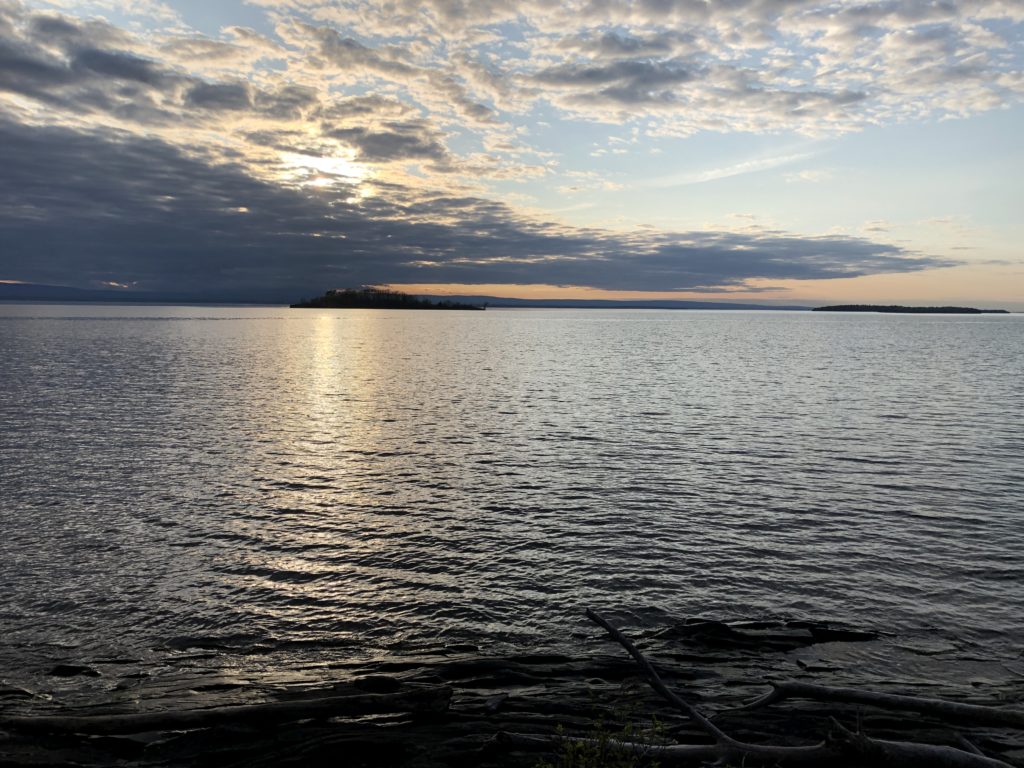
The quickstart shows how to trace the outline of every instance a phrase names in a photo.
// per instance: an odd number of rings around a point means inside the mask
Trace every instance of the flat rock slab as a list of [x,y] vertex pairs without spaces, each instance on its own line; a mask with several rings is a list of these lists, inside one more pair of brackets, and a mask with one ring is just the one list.
[[[579,658],[553,652],[490,656],[470,647],[430,650],[378,659],[310,664],[305,668],[232,674],[222,669],[119,670],[122,679],[104,675],[107,699],[91,698],[85,706],[69,707],[37,697],[12,696],[3,700],[4,716],[88,717],[153,716],[154,731],[85,736],[69,731],[25,730],[10,722],[0,743],[0,765],[16,767],[64,764],[150,768],[173,766],[394,766],[398,768],[534,768],[544,754],[511,748],[496,741],[499,733],[595,735],[596,722],[604,735],[620,733],[625,726],[646,733],[657,717],[659,737],[679,743],[705,743],[706,735],[652,692],[626,654],[595,632],[582,646]],[[866,679],[854,666],[844,666],[841,654],[827,665],[808,664],[806,653],[819,642],[808,627],[690,623],[634,634],[669,685],[714,718],[723,730],[745,741],[793,745],[817,743],[829,729],[830,717],[877,738],[955,744],[949,725],[926,718],[889,713],[860,706],[793,700],[746,713],[730,710],[766,692],[765,677],[833,685],[857,685],[899,693],[951,697],[992,704],[994,698],[1021,706],[1024,685],[1012,682],[979,690],[932,686],[925,690],[903,682]],[[294,717],[310,702],[344,696],[387,696],[446,687],[452,691],[449,707],[417,711],[307,712],[308,717]],[[964,734],[988,754],[1024,767],[1024,733],[974,727]],[[244,709],[271,704],[265,716],[161,721],[169,712]],[[801,641],[791,649],[774,638],[794,634]],[[285,719],[271,714],[276,705],[291,713]],[[838,643],[884,641],[843,637]]]

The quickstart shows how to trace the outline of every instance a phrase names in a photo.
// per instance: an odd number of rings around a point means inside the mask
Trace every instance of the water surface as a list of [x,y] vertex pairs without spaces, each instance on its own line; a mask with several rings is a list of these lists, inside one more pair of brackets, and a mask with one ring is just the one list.
[[581,606],[601,607],[634,624],[653,626],[688,616],[832,619],[892,633],[893,643],[959,658],[1013,658],[1024,637],[1024,318],[702,311],[495,310],[479,313],[274,308],[0,305],[0,574],[6,595],[0,613],[0,666],[31,677],[61,658],[100,654],[133,656],[198,644],[274,651],[275,663],[338,654],[376,654],[421,644],[470,642],[488,650],[563,644],[572,653]]

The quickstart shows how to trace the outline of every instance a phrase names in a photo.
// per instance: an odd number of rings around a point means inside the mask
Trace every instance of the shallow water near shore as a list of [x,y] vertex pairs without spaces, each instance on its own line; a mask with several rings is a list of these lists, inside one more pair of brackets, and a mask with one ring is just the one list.
[[99,661],[144,670],[202,648],[209,661],[240,674],[310,669],[310,664],[466,645],[497,654],[542,648],[578,655],[588,635],[581,607],[597,606],[640,632],[662,628],[686,618],[823,620],[881,633],[882,643],[840,646],[818,655],[854,661],[861,674],[970,684],[1018,664],[1024,626],[1024,316],[898,316],[760,312],[549,310],[430,313],[372,310],[290,310],[281,308],[0,305],[0,501],[0,576],[7,592],[0,613],[0,664],[9,683],[33,687],[59,662]]

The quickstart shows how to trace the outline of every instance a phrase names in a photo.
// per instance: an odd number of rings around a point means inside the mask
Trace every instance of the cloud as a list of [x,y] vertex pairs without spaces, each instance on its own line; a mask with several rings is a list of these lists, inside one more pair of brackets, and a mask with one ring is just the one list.
[[784,178],[787,183],[816,183],[829,180],[833,177],[832,171],[828,169],[806,169],[796,172],[787,173]]
[[365,70],[384,75],[407,76],[415,72],[414,68],[400,60],[402,56],[400,49],[390,47],[380,51],[363,44],[351,37],[345,37],[333,29],[306,25],[296,25],[297,29],[319,42],[319,54],[329,63],[340,70]]
[[544,69],[531,76],[530,82],[570,92],[567,96],[555,96],[554,101],[573,106],[586,105],[597,105],[619,107],[634,107],[642,105],[665,105],[677,103],[680,99],[675,89],[679,85],[689,83],[697,78],[697,73],[682,62],[673,60],[657,61],[618,60],[605,64],[562,64]]
[[152,62],[129,54],[92,49],[84,49],[76,52],[71,62],[71,69],[100,77],[123,81],[132,81],[158,88],[163,79],[163,72]]
[[665,57],[673,55],[681,47],[693,48],[697,42],[694,36],[667,30],[654,33],[638,34],[628,30],[584,30],[558,39],[554,46],[558,50],[571,52],[581,55],[603,59],[646,57]]
[[236,76],[251,75],[264,64],[285,62],[289,54],[280,44],[253,30],[245,27],[231,26],[223,29],[221,38],[211,38],[191,32],[177,32],[165,36],[154,45],[154,54],[169,64],[187,70],[197,76],[217,77],[226,72]]
[[[785,232],[618,232],[570,227],[486,198],[487,185],[559,174],[577,191],[618,189],[618,180],[576,177],[556,156],[531,147],[529,130],[566,119],[625,125],[630,149],[647,138],[710,132],[783,132],[818,136],[904,120],[966,115],[1019,102],[1024,86],[1014,25],[1024,20],[1018,4],[996,0],[837,0],[737,0],[728,4],[670,0],[581,0],[571,3],[499,0],[259,0],[269,10],[267,32],[230,26],[211,36],[189,29],[161,3],[145,5],[158,24],[127,30],[104,21],[37,11],[12,0],[0,2],[0,277],[45,282],[110,282],[152,289],[246,295],[284,299],[333,285],[373,282],[550,283],[624,290],[719,290],[757,279],[824,279],[935,268],[951,263],[865,238],[801,237]],[[648,182],[656,186],[696,183],[798,163],[811,155],[785,152]],[[104,0],[65,7],[128,10],[128,0]],[[627,152],[625,141],[594,144],[607,154]],[[792,179],[815,180],[806,170]]]
[[[686,136],[700,132],[793,132],[816,136],[909,119],[962,116],[1021,101],[1024,83],[1012,25],[1022,15],[1016,4],[993,0],[883,0],[875,3],[743,0],[725,6],[668,0],[587,0],[567,5],[538,0],[465,3],[443,0],[263,1],[272,12],[273,34],[233,26],[212,37],[170,22],[165,6],[151,2],[149,12],[165,18],[166,25],[138,35],[104,22],[36,12],[13,1],[0,6],[0,89],[47,105],[33,119],[54,124],[71,116],[120,128],[134,122],[140,129],[212,131],[245,155],[245,136],[255,130],[288,130],[349,136],[353,148],[378,162],[423,162],[425,173],[461,174],[466,181],[535,176],[544,161],[517,125],[519,116],[550,107],[557,117],[634,125],[647,137]],[[433,137],[422,143],[405,137],[406,152],[369,148],[370,136],[402,144],[386,124],[394,116],[370,114],[359,124],[337,116],[337,105],[368,93],[401,102]],[[461,152],[453,152],[449,140],[459,134],[473,136]],[[104,0],[104,7],[127,8],[123,0]]]
[[[228,152],[266,164],[267,158],[252,153],[262,147],[281,146],[287,136],[300,152],[319,145],[318,154],[351,147],[367,163],[429,163],[427,171],[446,174],[459,171],[507,177],[519,172],[491,156],[457,158],[446,148],[447,133],[406,100],[384,95],[351,96],[328,91],[320,81],[296,82],[268,70],[257,77],[242,68],[265,56],[317,57],[319,70],[375,77],[401,78],[433,99],[442,101],[475,124],[493,124],[492,110],[469,97],[464,83],[453,75],[404,63],[407,54],[397,46],[374,49],[329,29],[297,23],[286,24],[287,40],[298,40],[299,50],[273,44],[250,30],[233,26],[225,32],[257,52],[240,56],[238,44],[174,32],[169,37],[148,42],[119,31],[108,24],[33,13],[18,5],[0,6],[0,90],[32,98],[48,108],[34,110],[33,120],[54,123],[87,120],[96,126],[153,131],[186,142],[196,135],[216,131],[217,141]],[[184,66],[212,53],[219,63],[214,67],[204,61],[202,75],[189,72]],[[273,136],[278,140],[250,142],[251,136]]]
[[384,182],[369,195],[359,195],[358,183],[341,181],[329,188],[287,186],[256,179],[239,163],[226,163],[194,146],[186,152],[167,143],[125,132],[114,134],[25,126],[6,120],[0,123],[0,209],[0,278],[35,282],[89,284],[115,282],[149,290],[282,301],[333,286],[366,283],[542,283],[628,290],[703,290],[741,285],[752,278],[820,279],[936,268],[952,262],[913,254],[895,246],[852,237],[798,237],[782,232],[623,233],[569,227],[518,213],[504,204],[476,197],[424,192]]
[[404,122],[389,122],[374,130],[358,127],[342,128],[331,131],[327,134],[357,149],[359,159],[370,162],[416,159],[429,159],[439,163],[449,160],[449,154],[439,138],[424,121],[406,121]]
[[48,110],[37,113],[44,119],[59,120],[73,114],[107,114],[117,118],[156,123],[168,119],[170,114],[162,102],[165,97],[171,97],[186,78],[158,62],[129,50],[131,38],[104,22],[76,23],[69,19],[18,12],[18,6],[0,6],[0,93],[7,92],[29,97],[47,106]]
[[694,73],[679,62],[665,61],[660,62],[640,61],[616,61],[609,64],[599,66],[561,65],[542,70],[533,76],[533,81],[553,86],[573,88],[599,86],[606,86],[610,84],[626,84],[632,89],[645,89],[689,82],[694,79]]
[[[429,88],[427,73],[458,71],[469,102],[520,113],[542,100],[571,116],[603,122],[649,121],[660,135],[713,131],[795,131],[810,135],[844,132],[878,124],[925,117],[960,116],[1019,102],[1024,92],[1019,49],[1019,24],[1024,18],[1021,4],[1002,0],[879,0],[875,2],[806,0],[740,0],[728,3],[695,3],[690,0],[582,0],[566,4],[535,0],[465,3],[442,0],[367,0],[358,3],[321,0],[262,0],[261,4],[307,22],[304,33],[335,49],[321,52],[337,64],[362,66],[404,82],[415,71]],[[402,38],[400,53],[389,41]]]
[[[736,176],[759,172],[803,161],[815,157],[813,151],[774,156],[757,158],[726,166],[664,176],[648,180],[644,185],[654,187],[669,187],[703,183]],[[807,181],[812,178],[804,175],[812,172],[804,172],[799,176]]]
[[238,110],[249,109],[252,105],[252,95],[249,87],[246,83],[224,84],[218,84],[198,83],[190,88],[186,94],[185,101],[187,105],[204,109],[227,110]]
[[182,26],[181,16],[172,8],[159,0],[41,0],[48,5],[64,10],[102,16],[114,13],[130,18],[134,21],[140,20],[173,28]]

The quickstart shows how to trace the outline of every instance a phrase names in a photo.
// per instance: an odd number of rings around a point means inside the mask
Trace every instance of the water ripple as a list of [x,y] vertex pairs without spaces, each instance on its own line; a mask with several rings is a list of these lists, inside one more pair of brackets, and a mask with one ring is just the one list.
[[491,311],[467,317],[373,312],[298,313],[261,309],[117,308],[52,314],[0,312],[0,452],[4,534],[0,539],[0,573],[11,597],[0,615],[0,664],[43,669],[53,648],[77,647],[124,655],[154,648],[373,650],[434,638],[488,644],[557,642],[582,604],[599,605],[640,626],[663,625],[684,616],[829,618],[888,632],[919,649],[941,637],[953,647],[1010,653],[1024,641],[1024,474],[1020,471],[1024,428],[1024,355],[1020,318],[828,317],[790,313]]

